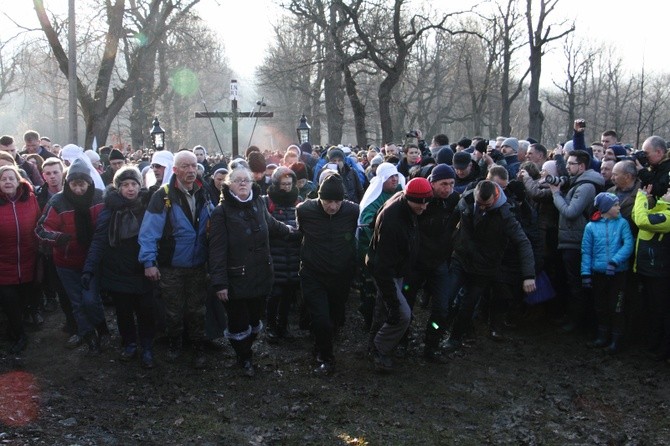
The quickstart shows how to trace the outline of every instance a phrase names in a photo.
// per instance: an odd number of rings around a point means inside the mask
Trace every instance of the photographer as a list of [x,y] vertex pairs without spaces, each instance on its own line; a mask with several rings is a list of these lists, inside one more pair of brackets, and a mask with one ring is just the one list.
[[642,148],[646,155],[648,167],[644,166],[639,157],[635,161],[637,168],[640,181],[642,186],[652,185],[652,187],[650,195],[657,199],[665,194],[668,190],[668,186],[670,167],[670,159],[668,157],[666,140],[658,136],[651,136],[644,141]]
[[567,168],[570,179],[567,184],[568,190],[562,194],[560,185],[550,184],[554,204],[559,214],[558,248],[561,254],[564,265],[569,293],[568,302],[568,321],[563,327],[564,331],[571,332],[580,326],[586,327],[589,317],[593,312],[592,304],[588,303],[582,288],[580,272],[581,256],[581,243],[585,227],[589,219],[592,204],[597,193],[601,191],[604,185],[604,180],[601,175],[589,168],[591,158],[586,151],[577,150],[570,153],[567,160]]

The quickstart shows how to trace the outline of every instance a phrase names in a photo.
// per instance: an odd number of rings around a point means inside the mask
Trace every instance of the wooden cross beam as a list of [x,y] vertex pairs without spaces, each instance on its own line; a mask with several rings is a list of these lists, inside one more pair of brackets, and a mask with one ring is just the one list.
[[237,107],[237,80],[231,80],[230,90],[231,92],[231,112],[211,112],[207,111],[203,112],[195,112],[195,118],[208,118],[211,122],[211,118],[230,118],[232,122],[232,159],[239,157],[238,127],[238,119],[243,118],[271,118],[274,116],[273,112],[240,112]]

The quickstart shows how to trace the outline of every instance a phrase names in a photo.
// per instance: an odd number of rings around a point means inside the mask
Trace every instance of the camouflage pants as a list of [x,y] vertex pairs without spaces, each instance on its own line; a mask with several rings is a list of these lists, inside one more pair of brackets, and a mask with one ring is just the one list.
[[207,290],[207,278],[205,266],[192,268],[160,267],[160,282],[161,292],[165,307],[166,333],[169,338],[181,337],[185,323],[188,331],[189,339],[193,342],[201,342],[204,338],[205,302]]

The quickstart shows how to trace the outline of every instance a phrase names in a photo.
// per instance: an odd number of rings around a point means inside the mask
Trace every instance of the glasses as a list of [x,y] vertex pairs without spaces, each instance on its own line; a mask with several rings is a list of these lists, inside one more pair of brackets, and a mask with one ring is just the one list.
[[578,162],[567,162],[568,165],[577,165],[580,163]]
[[251,180],[249,179],[234,179],[236,180],[231,181],[236,184],[247,184],[251,183]]
[[157,169],[164,168],[166,167],[159,164],[151,164],[151,166],[149,166],[153,169]]

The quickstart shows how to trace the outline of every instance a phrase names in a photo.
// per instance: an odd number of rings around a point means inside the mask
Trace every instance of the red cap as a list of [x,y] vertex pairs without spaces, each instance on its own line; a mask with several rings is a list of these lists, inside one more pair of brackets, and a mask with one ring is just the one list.
[[433,196],[433,191],[431,186],[429,182],[426,178],[418,177],[414,178],[407,183],[405,190],[405,197],[410,201],[421,203],[428,202]]

